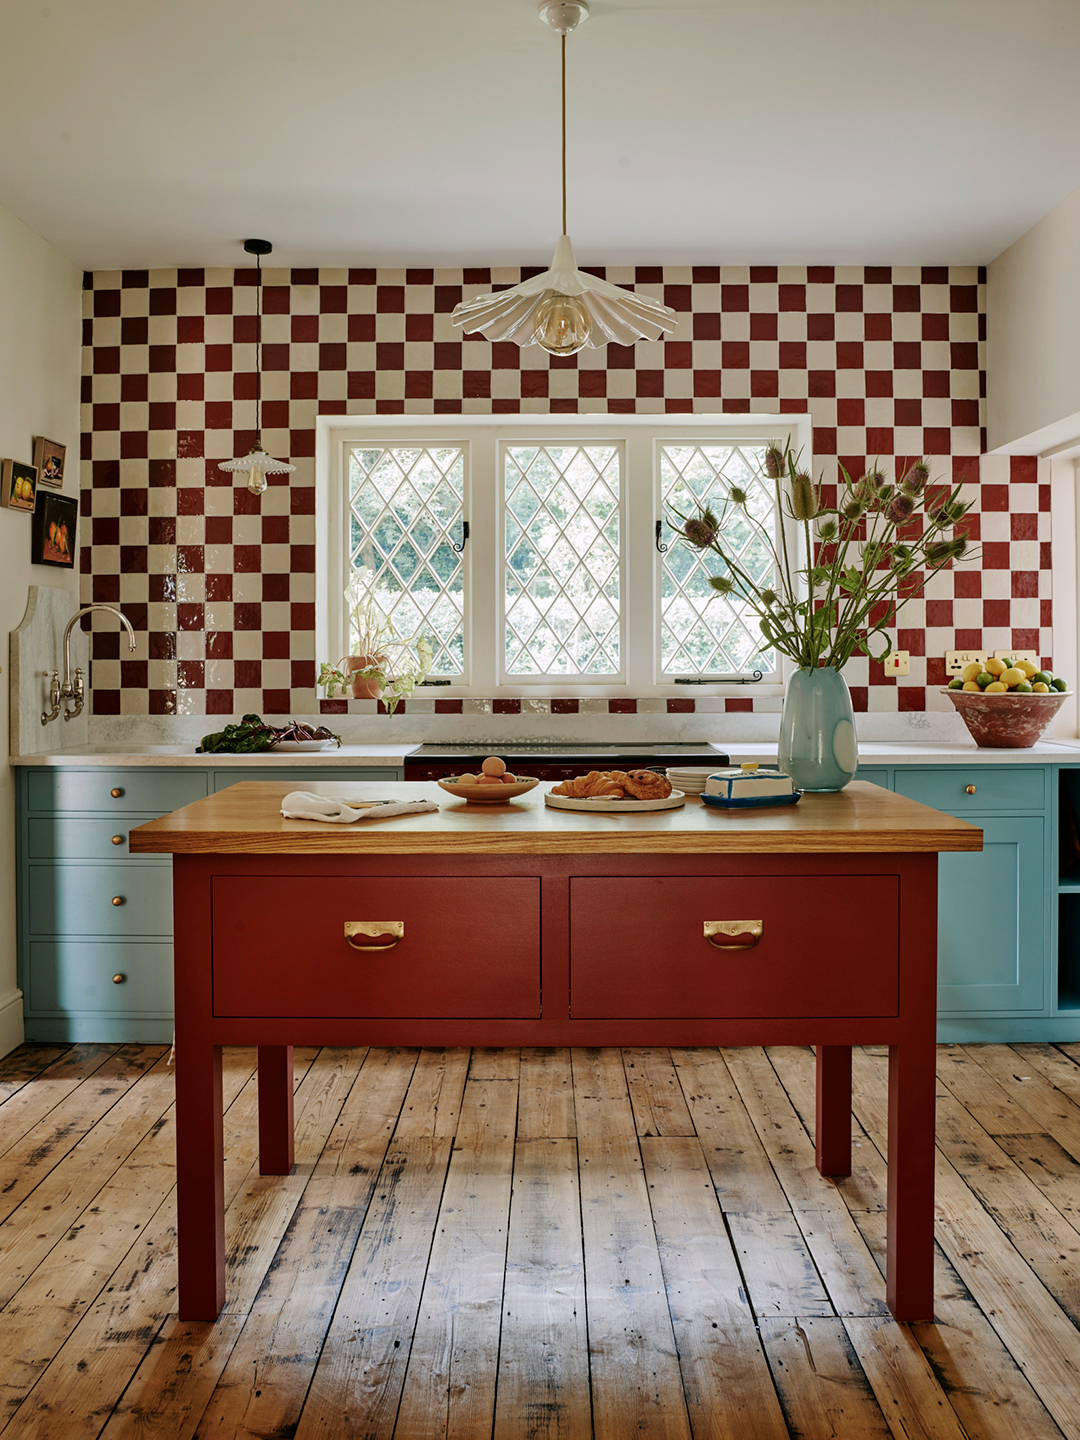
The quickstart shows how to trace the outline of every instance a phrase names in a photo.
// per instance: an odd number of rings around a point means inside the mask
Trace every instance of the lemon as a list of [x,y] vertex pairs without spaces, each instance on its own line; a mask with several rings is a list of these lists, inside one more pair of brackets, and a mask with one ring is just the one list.
[[1023,671],[1015,667],[1010,667],[1000,677],[1003,682],[1010,688],[1015,686],[1022,682],[1026,678]]
[[963,682],[962,689],[967,692],[981,692],[981,687],[975,680]]
[[1000,677],[1008,667],[1006,665],[1004,661],[994,658],[986,660],[984,668],[987,673],[996,678]]
[[1036,681],[1032,685],[1033,692],[1037,693],[1044,694],[1049,692],[1049,685],[1045,683]]
[[987,686],[984,693],[1006,693],[1009,687],[999,679],[994,681]]
[[1016,661],[1016,668],[1021,669],[1024,673],[1025,677],[1029,680],[1038,673],[1038,666],[1028,660]]
[[973,662],[964,668],[960,677],[963,682],[973,681],[981,673],[983,668],[981,662]]

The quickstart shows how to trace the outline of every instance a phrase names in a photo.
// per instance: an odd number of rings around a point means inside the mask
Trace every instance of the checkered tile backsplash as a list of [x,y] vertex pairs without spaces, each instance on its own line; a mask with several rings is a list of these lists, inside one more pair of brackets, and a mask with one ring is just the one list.
[[[855,659],[846,670],[858,710],[915,711],[939,707],[946,648],[1030,648],[1051,662],[1049,486],[1034,457],[984,457],[985,276],[973,267],[609,267],[605,276],[663,300],[680,314],[672,338],[562,357],[459,333],[449,322],[457,301],[535,273],[508,269],[423,270],[263,269],[263,439],[267,450],[297,466],[256,500],[217,461],[245,453],[254,439],[255,269],[88,273],[84,298],[82,581],[85,599],[118,604],[147,637],[146,659],[124,660],[115,628],[94,629],[92,701],[96,714],[316,713],[314,634],[314,421],[316,414],[639,413],[811,413],[815,469],[832,485],[838,460],[857,475],[869,460],[928,455],[936,477],[969,480],[976,501],[968,529],[982,547],[981,566],[938,575],[925,597],[908,603],[896,643],[912,654],[910,677],[886,680],[879,666]],[[460,700],[416,701],[415,709],[457,713]],[[641,708],[688,710],[695,700],[641,701]],[[494,700],[496,714],[522,709],[515,700]],[[739,697],[727,708],[775,707]],[[606,702],[618,713],[638,703],[625,698]]]

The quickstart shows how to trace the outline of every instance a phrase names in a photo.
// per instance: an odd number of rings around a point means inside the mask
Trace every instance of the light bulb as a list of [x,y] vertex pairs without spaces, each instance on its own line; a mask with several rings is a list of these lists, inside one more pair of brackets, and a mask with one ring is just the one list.
[[268,487],[265,471],[259,466],[252,463],[247,476],[247,487],[252,494],[258,496],[265,492]]
[[550,353],[558,355],[573,355],[587,345],[591,330],[591,322],[585,307],[579,298],[553,291],[536,306],[533,340]]

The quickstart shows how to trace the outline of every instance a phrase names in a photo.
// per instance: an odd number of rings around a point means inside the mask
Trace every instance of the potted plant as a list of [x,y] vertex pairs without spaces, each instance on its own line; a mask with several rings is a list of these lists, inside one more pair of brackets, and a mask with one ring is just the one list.
[[381,699],[391,715],[401,700],[411,694],[430,671],[433,655],[431,644],[420,631],[403,638],[376,598],[376,580],[372,568],[356,569],[345,592],[354,651],[334,664],[322,663],[318,681],[329,698],[348,692],[355,698]]
[[[687,517],[677,512],[686,545],[716,554],[723,571],[709,580],[716,593],[741,598],[756,615],[764,642],[797,665],[787,684],[780,736],[779,764],[805,790],[838,790],[852,778],[858,765],[852,709],[842,668],[856,651],[880,663],[892,652],[888,630],[905,601],[919,595],[933,574],[969,553],[967,535],[954,530],[971,506],[960,499],[961,487],[928,487],[931,472],[924,458],[916,461],[892,484],[876,465],[855,481],[841,464],[837,506],[822,504],[821,488],[800,465],[789,444],[766,448],[762,478],[773,483],[777,513],[792,520],[802,531],[801,556],[794,555],[783,522],[776,537],[749,511],[746,492],[733,485],[718,514],[706,507]],[[773,584],[758,584],[724,541],[724,522],[735,508],[742,521],[756,529],[772,557]],[[881,636],[878,654],[872,647]]]

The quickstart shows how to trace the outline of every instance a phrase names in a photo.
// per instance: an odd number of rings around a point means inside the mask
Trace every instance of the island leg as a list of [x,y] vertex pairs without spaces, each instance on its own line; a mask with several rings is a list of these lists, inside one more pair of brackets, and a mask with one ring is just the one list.
[[184,1320],[215,1320],[225,1301],[224,1197],[222,1047],[187,1036],[176,1048],[177,1251],[179,1319]]
[[259,1155],[261,1175],[289,1175],[294,1162],[293,1065],[293,1046],[261,1046],[257,1046],[258,1079]]
[[850,1046],[820,1045],[816,1047],[816,1162],[822,1176],[843,1177],[851,1174],[851,1097],[852,1051]]
[[886,1302],[898,1322],[931,1321],[934,1317],[934,1218],[936,1047],[932,1035],[926,1040],[911,1040],[889,1047]]

